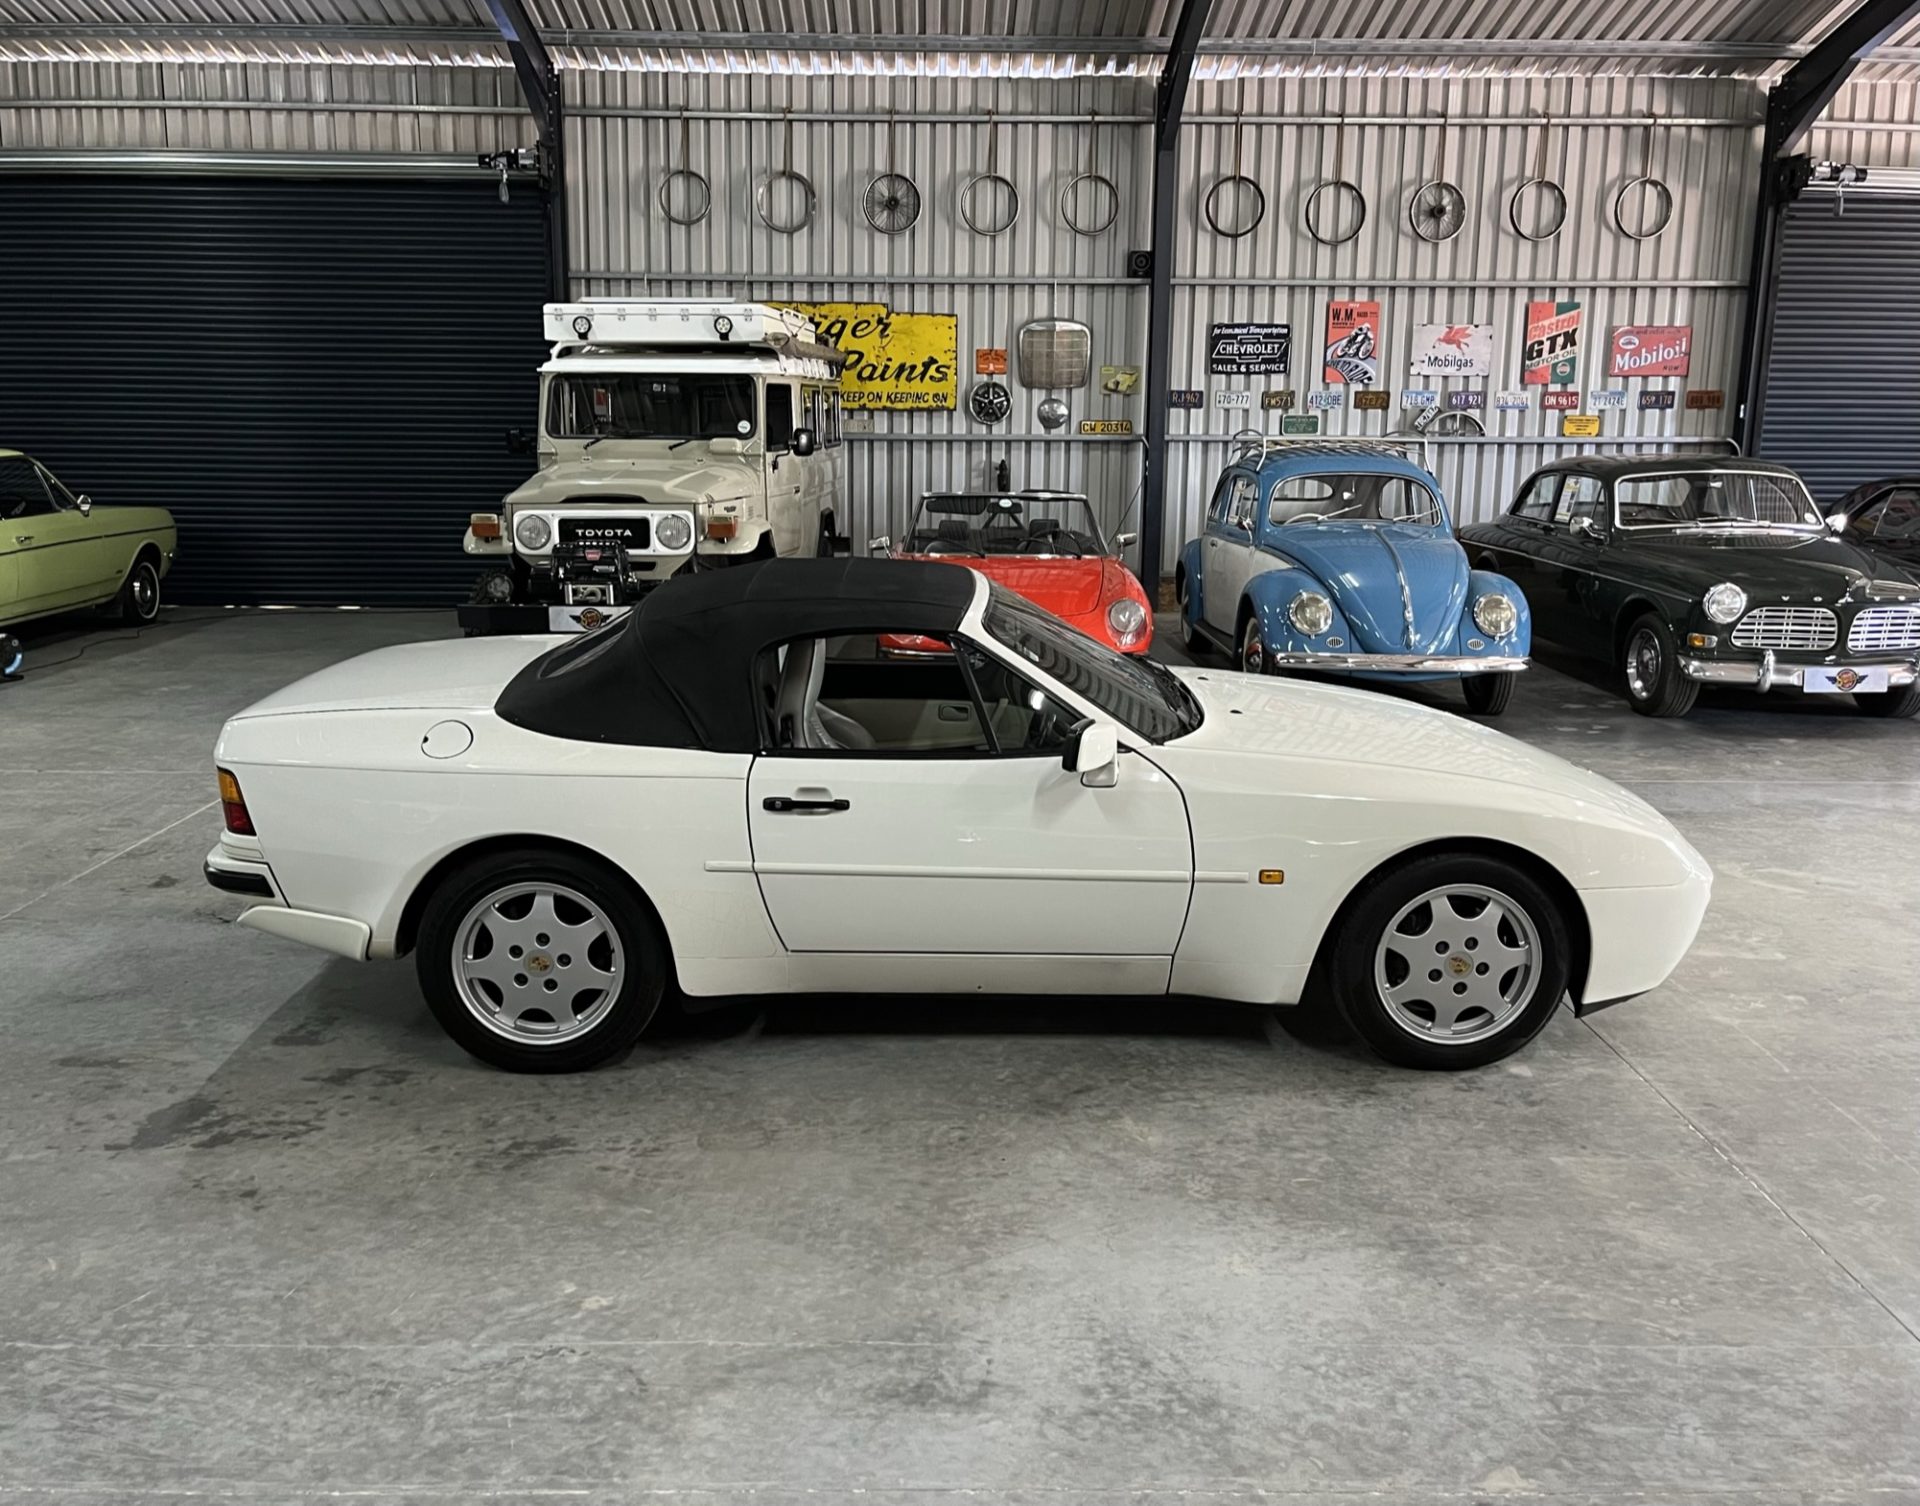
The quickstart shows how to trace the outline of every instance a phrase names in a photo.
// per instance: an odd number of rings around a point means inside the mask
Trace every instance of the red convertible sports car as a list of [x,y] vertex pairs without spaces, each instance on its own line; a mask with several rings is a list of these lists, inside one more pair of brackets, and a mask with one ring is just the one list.
[[[1144,590],[1119,553],[1135,539],[1130,532],[1106,538],[1083,494],[1030,490],[1010,493],[930,493],[922,498],[907,534],[897,545],[884,537],[871,544],[900,558],[932,560],[964,565],[1028,599],[1093,639],[1126,654],[1145,655],[1152,641],[1152,613]],[[880,645],[884,652],[905,655],[948,651],[938,640],[888,636]]]

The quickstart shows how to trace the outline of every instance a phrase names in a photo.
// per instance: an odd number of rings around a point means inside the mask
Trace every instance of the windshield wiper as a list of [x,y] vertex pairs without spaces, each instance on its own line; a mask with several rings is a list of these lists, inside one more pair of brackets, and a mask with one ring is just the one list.
[[1201,724],[1202,716],[1198,699],[1186,684],[1166,666],[1152,659],[1143,657],[1135,661],[1144,666],[1165,689],[1169,688],[1177,693],[1177,699],[1169,698],[1170,709],[1174,710],[1186,730],[1192,730]]

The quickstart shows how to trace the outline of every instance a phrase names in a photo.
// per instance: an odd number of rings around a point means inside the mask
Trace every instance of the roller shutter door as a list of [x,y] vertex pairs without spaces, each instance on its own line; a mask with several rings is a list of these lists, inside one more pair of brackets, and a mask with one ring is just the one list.
[[505,453],[504,430],[534,423],[547,280],[540,194],[520,188],[502,205],[493,180],[319,178],[0,175],[0,447],[24,449],[97,502],[162,504],[180,523],[180,554],[167,589],[176,602],[442,604],[462,598],[476,571],[459,547],[468,512],[492,506],[530,473],[531,460]]
[[1818,501],[1832,501],[1857,484],[1883,477],[1920,473],[1920,274],[1920,196],[1850,193],[1839,216],[1831,193],[1812,193],[1788,206],[1783,224],[1778,296],[1756,453],[1800,469]]

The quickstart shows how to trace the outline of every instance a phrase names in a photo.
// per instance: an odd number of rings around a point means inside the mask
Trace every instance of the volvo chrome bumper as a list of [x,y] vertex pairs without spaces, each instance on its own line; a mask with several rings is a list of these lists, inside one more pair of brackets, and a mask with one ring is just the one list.
[[[1780,686],[1803,686],[1807,669],[1827,669],[1835,666],[1823,664],[1778,663],[1772,651],[1765,651],[1758,661],[1721,661],[1681,658],[1681,671],[1690,679],[1710,683],[1731,684],[1764,691]],[[1896,687],[1912,684],[1920,675],[1920,660],[1849,660],[1844,667],[1859,669],[1889,669],[1889,684]]]
[[1525,670],[1528,661],[1524,657],[1436,656],[1409,654],[1354,654],[1287,651],[1267,654],[1266,662],[1277,667],[1338,671],[1345,670],[1384,673],[1457,674],[1507,673]]

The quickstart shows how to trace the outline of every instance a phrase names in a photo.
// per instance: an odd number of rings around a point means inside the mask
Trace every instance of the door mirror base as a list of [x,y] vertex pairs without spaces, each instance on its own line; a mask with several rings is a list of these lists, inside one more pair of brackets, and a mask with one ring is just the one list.
[[1604,540],[1605,534],[1590,517],[1580,515],[1569,518],[1568,533],[1575,538],[1583,538],[1598,542]]
[[76,506],[83,517],[89,517],[94,507],[89,496],[83,493],[76,498]]
[[1080,726],[1063,759],[1063,766],[1067,771],[1079,773],[1082,786],[1093,788],[1112,788],[1117,782],[1118,739],[1115,729],[1110,724],[1096,723],[1090,719]]

